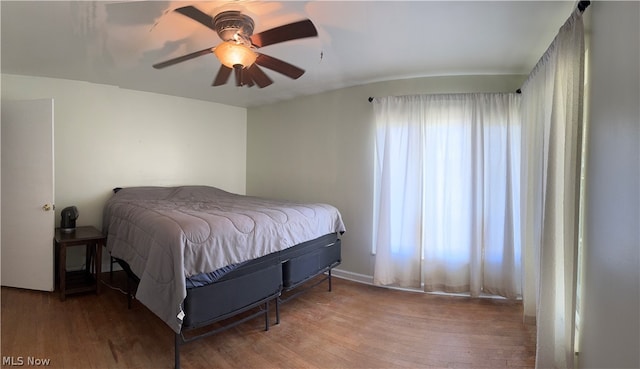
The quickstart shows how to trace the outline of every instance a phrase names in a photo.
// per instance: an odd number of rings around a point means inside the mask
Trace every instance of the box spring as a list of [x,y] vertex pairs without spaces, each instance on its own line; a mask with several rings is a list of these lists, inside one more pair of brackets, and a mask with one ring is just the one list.
[[337,234],[329,234],[243,264],[225,274],[213,283],[198,287],[188,288],[183,308],[186,315],[183,324],[186,328],[193,328],[209,324],[225,318],[229,315],[240,311],[269,296],[278,296],[281,290],[290,290],[319,274],[339,264],[341,260],[341,241],[337,238]]
[[333,242],[320,244],[310,245],[297,249],[285,258],[282,263],[283,285],[283,290],[290,290],[319,274],[325,272],[341,263],[341,240],[336,238]]
[[183,322],[183,328],[189,329],[207,325],[226,318],[252,307],[265,299],[278,297],[282,288],[282,272],[280,260],[277,255],[271,254],[244,264],[240,267],[226,274],[219,280],[214,283],[199,287],[187,289],[187,295],[183,304],[183,309],[186,315]]

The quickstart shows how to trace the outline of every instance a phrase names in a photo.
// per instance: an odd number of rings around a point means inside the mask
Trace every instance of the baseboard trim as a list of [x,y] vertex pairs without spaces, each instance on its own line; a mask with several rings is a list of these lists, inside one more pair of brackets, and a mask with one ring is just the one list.
[[[431,294],[449,296],[470,297],[469,293],[458,293],[436,292],[427,292],[420,289],[394,286],[381,286],[373,283],[373,276],[356,273],[334,268],[332,271],[332,276],[351,281],[365,284],[389,289],[410,292],[426,293]],[[478,298],[501,299],[505,299],[504,297],[492,295],[482,294]],[[535,317],[525,317],[526,323],[535,325]],[[516,299],[521,301],[521,298]]]
[[338,269],[332,269],[332,276],[343,279],[374,286],[389,289],[403,291],[407,292],[411,292],[426,293],[419,289],[411,288],[407,288],[395,286],[386,286],[378,285],[374,284],[373,280],[373,276],[366,275],[360,274]]
[[334,268],[332,271],[332,276],[343,279],[352,281],[366,284],[373,285],[373,276],[370,276]]

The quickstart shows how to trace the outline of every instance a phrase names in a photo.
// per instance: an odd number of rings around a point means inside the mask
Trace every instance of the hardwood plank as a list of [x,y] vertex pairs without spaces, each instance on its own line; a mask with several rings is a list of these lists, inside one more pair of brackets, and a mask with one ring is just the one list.
[[[333,291],[328,293],[325,285],[321,285],[281,306],[281,324],[272,326],[268,332],[264,332],[264,320],[256,319],[210,337],[181,346],[182,368],[391,368],[533,368],[535,360],[535,327],[522,323],[522,304],[512,301],[443,296],[390,290],[334,278]],[[32,358],[49,359],[51,368],[173,368],[173,331],[136,300],[128,310],[125,295],[103,284],[101,295],[90,294],[70,296],[63,303],[57,294],[3,287],[1,291],[1,345],[3,358]],[[101,277],[104,282],[119,288],[124,288],[124,275],[119,271],[111,282],[107,273]]]

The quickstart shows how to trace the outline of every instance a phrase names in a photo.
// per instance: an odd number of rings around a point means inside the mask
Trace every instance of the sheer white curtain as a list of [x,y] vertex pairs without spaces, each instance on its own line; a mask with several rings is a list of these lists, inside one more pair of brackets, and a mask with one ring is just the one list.
[[[577,237],[579,216],[578,207],[581,149],[584,71],[584,34],[581,12],[576,10],[562,27],[552,44],[532,72],[522,89],[523,130],[522,135],[522,192],[528,195],[522,197],[522,240],[527,268],[533,268],[525,285],[535,287],[537,336],[536,368],[572,368],[574,364],[574,321],[576,286]],[[532,301],[527,300],[525,292],[525,312]]]
[[373,100],[376,123],[376,152],[374,214],[374,238],[375,258],[374,284],[421,288],[429,291],[468,292],[475,297],[482,292],[514,297],[521,294],[519,169],[520,161],[520,96],[515,94],[449,94],[378,98]]

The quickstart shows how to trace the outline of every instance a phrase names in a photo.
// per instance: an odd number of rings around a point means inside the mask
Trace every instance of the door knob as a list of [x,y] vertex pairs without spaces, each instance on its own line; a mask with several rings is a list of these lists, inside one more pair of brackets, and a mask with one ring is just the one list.
[[55,206],[54,205],[46,204],[42,206],[42,209],[45,211],[49,211],[55,209]]

